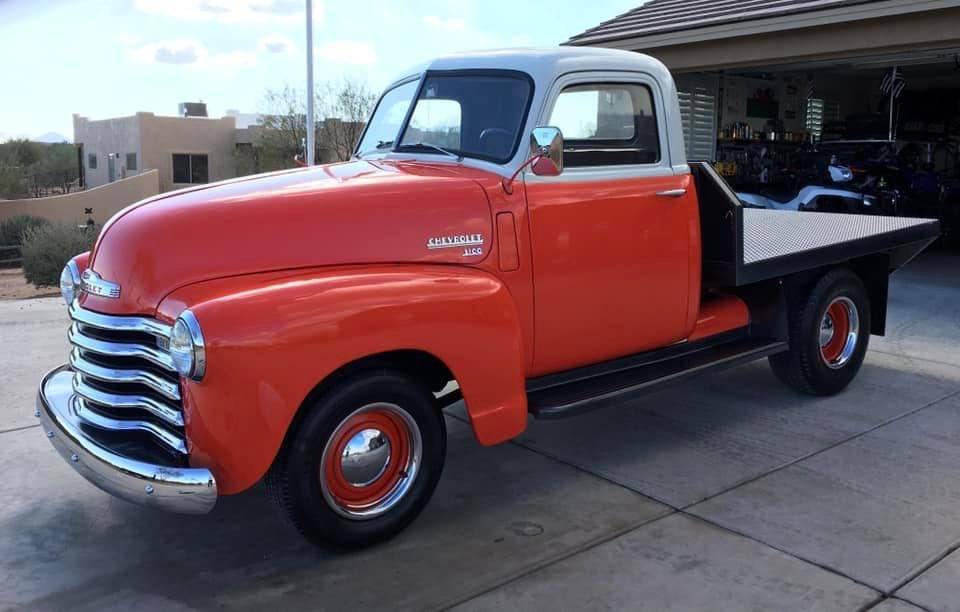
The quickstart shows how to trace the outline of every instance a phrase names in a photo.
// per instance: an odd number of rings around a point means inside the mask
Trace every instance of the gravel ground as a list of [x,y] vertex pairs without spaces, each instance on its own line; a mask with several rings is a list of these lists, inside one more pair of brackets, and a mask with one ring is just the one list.
[[55,287],[36,287],[30,284],[24,279],[23,270],[19,268],[13,269],[0,269],[0,300],[25,299],[31,298],[55,296],[59,295],[59,288]]

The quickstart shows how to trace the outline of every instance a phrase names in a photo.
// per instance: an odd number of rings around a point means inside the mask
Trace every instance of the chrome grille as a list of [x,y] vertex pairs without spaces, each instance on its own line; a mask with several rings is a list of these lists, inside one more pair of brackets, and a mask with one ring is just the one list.
[[67,335],[72,347],[69,361],[74,374],[74,412],[85,424],[98,429],[120,432],[135,432],[146,434],[166,448],[181,454],[187,453],[179,378],[166,348],[172,328],[156,320],[144,317],[104,315],[83,309],[76,302],[70,307],[71,326]]

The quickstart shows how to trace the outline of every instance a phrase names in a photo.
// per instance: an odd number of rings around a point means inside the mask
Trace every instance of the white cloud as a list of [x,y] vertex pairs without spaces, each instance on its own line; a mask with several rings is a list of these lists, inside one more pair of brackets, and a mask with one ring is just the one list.
[[[304,0],[135,0],[135,7],[146,14],[159,15],[185,20],[202,21],[217,21],[223,23],[261,23],[268,22],[299,23],[303,21],[305,13]],[[313,6],[314,22],[322,21],[324,13],[323,2],[315,1]]]
[[133,49],[128,52],[130,58],[141,63],[156,64],[188,65],[198,67],[250,67],[256,64],[256,54],[251,51],[237,51],[211,54],[203,44],[197,40],[183,39],[158,42],[149,44]]
[[318,47],[315,53],[320,59],[335,63],[355,65],[371,65],[377,62],[377,55],[374,47],[371,43],[348,40],[339,40],[326,43]]
[[272,35],[261,38],[258,45],[258,49],[263,52],[278,54],[287,54],[292,53],[295,49],[293,42],[287,37],[279,35]]
[[461,31],[465,29],[466,23],[464,19],[460,18],[443,18],[433,15],[427,15],[422,18],[423,23],[434,28],[450,31]]
[[129,51],[130,58],[143,63],[192,64],[196,64],[205,59],[208,53],[204,45],[198,41],[192,40],[171,40],[147,44]]

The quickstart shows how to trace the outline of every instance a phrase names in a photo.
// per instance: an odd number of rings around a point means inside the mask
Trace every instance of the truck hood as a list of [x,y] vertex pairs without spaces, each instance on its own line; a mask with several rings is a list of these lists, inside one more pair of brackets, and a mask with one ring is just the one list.
[[456,169],[440,164],[355,161],[232,181],[150,199],[123,210],[106,225],[91,257],[91,268],[101,279],[121,285],[119,299],[86,294],[81,298],[85,307],[105,313],[152,315],[163,298],[175,289],[201,281],[259,272],[332,265],[375,263],[478,263],[486,256],[491,236],[491,210],[484,189],[474,179],[456,174]]

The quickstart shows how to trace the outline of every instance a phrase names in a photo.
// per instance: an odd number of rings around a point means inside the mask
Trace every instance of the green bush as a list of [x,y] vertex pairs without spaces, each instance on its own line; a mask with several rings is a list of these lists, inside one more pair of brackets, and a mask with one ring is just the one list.
[[27,230],[37,227],[50,225],[49,221],[43,218],[26,215],[21,215],[0,221],[0,246],[16,246],[22,244],[23,235]]
[[22,251],[24,275],[27,281],[37,286],[58,286],[61,272],[68,260],[80,253],[90,250],[97,236],[99,228],[81,229],[71,225],[61,224],[48,224],[29,228],[23,235]]

